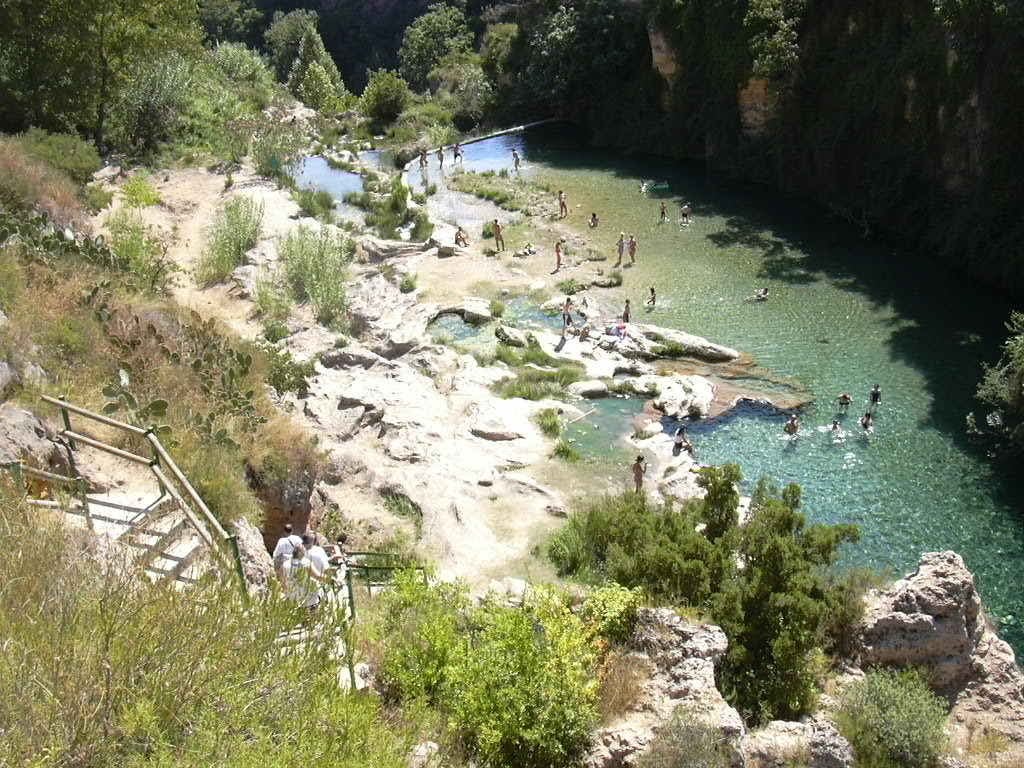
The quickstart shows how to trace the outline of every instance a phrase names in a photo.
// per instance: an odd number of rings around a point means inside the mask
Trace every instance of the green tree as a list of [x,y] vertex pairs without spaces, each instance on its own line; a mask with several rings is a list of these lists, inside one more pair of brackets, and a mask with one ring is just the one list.
[[287,86],[291,92],[308,106],[318,110],[329,110],[339,108],[345,99],[349,95],[336,66],[326,51],[323,42],[315,28],[307,28],[300,42],[297,54],[290,68]]
[[1003,345],[1003,351],[1000,359],[995,365],[985,366],[983,378],[977,389],[977,398],[993,409],[986,418],[986,424],[999,438],[1004,440],[1012,453],[1024,451],[1024,312],[1014,311],[1006,325],[1009,335]]
[[263,14],[260,10],[254,7],[246,0],[198,0],[198,14],[206,39],[212,43],[235,42],[255,43],[255,31],[262,20]]
[[512,23],[491,24],[486,29],[481,47],[482,66],[489,79],[498,86],[507,85],[511,74],[509,64],[516,41],[519,35],[519,25]]
[[275,12],[273,19],[264,36],[270,58],[278,79],[282,82],[287,81],[292,65],[299,53],[299,48],[306,33],[311,30],[316,32],[318,19],[316,11],[300,9],[285,14],[279,11]]
[[368,83],[361,97],[361,107],[364,113],[373,119],[385,124],[392,122],[402,112],[409,101],[411,96],[407,83],[397,72],[388,70],[378,70],[369,74]]
[[739,499],[738,484],[742,478],[740,468],[735,464],[727,464],[720,467],[705,467],[700,469],[697,483],[706,493],[700,508],[705,525],[704,535],[711,541],[716,541],[735,528],[738,522],[738,507]]
[[403,76],[413,88],[419,91],[426,87],[428,75],[447,54],[471,51],[474,38],[468,27],[464,13],[457,8],[437,3],[425,14],[416,19],[406,30],[399,53],[400,69]]
[[447,54],[430,73],[429,80],[430,86],[436,93],[450,97],[454,120],[461,128],[468,129],[478,124],[492,105],[494,94],[493,86],[482,69],[480,57],[476,54],[460,52]]

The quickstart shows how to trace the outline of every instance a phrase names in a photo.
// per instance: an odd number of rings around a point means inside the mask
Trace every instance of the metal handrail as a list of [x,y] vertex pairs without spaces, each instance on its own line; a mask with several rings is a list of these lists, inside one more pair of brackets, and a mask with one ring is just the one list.
[[[64,426],[63,434],[70,440],[73,449],[77,441],[129,461],[145,464],[149,467],[163,490],[170,494],[205,544],[218,556],[223,554],[220,544],[226,545],[244,596],[248,599],[248,591],[236,535],[228,532],[216,518],[151,429],[145,429],[93,412],[62,399],[42,394],[41,399],[59,409]],[[147,440],[153,452],[151,459],[110,445],[72,430],[69,413],[73,413],[96,422]],[[196,514],[186,501],[185,496],[200,513]],[[184,491],[184,495],[173,485],[172,478]],[[170,475],[165,474],[164,468]]]

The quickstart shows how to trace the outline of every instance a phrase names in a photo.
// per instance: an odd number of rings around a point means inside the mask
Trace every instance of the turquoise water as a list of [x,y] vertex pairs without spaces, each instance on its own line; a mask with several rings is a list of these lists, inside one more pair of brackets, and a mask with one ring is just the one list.
[[[527,163],[523,171],[567,192],[571,211],[569,224],[598,248],[612,250],[619,231],[637,235],[640,246],[637,266],[627,270],[622,295],[642,307],[648,286],[657,286],[659,302],[649,321],[690,331],[748,352],[774,374],[794,378],[817,397],[803,415],[804,431],[798,441],[781,440],[783,415],[747,409],[720,421],[690,426],[700,459],[710,463],[732,461],[742,465],[748,489],[763,475],[804,486],[806,511],[813,521],[857,523],[863,539],[844,553],[845,562],[904,572],[913,567],[922,551],[951,548],[961,553],[976,574],[985,603],[1018,648],[1024,647],[1022,573],[1024,566],[1023,502],[1019,484],[1000,476],[980,449],[966,441],[963,427],[983,361],[996,358],[1008,307],[929,264],[872,241],[822,212],[756,191],[727,189],[709,184],[699,172],[664,160],[580,149],[567,132],[543,130],[466,146],[466,166],[480,171],[511,166],[511,147],[517,147]],[[606,434],[617,422],[625,432],[636,403],[614,400],[598,404],[600,429],[579,441],[596,455],[619,461],[620,451]],[[847,390],[855,399],[842,424],[852,433],[841,445],[814,428],[831,423],[834,397]],[[876,381],[884,391],[874,434],[865,439],[856,422]],[[677,226],[679,202],[690,201],[695,217],[688,229]],[[664,182],[667,187],[646,197],[639,192],[640,179]],[[770,287],[771,299],[761,304],[742,301],[760,286]],[[590,211],[597,211],[603,221],[596,235],[585,227]],[[659,197],[668,202],[671,224],[659,224]]]
[[363,177],[359,174],[331,168],[326,159],[320,156],[309,156],[300,161],[293,169],[293,177],[300,188],[327,191],[338,203],[343,202],[345,196],[350,193],[364,191]]

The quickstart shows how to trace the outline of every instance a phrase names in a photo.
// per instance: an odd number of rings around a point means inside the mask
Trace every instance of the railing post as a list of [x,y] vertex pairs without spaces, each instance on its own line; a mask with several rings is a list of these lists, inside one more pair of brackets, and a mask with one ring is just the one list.
[[243,568],[237,537],[235,534],[229,534],[226,539],[229,545],[235,570],[237,575],[244,600],[248,603],[249,597],[248,587]]
[[[61,406],[60,410],[62,421],[66,432],[72,432],[69,414],[65,407]],[[74,439],[68,438],[69,447],[73,450],[78,450]]]
[[356,617],[356,607],[352,581],[352,569],[347,567],[345,577],[348,596],[349,606],[351,621],[354,622]]

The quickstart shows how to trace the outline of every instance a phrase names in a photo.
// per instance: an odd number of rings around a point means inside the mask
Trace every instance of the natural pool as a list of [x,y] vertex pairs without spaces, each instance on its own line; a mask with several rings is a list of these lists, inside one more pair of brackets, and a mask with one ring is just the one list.
[[[685,329],[751,353],[758,363],[778,375],[795,378],[818,398],[803,416],[805,434],[795,442],[781,440],[783,416],[747,409],[724,420],[690,427],[702,462],[739,462],[750,486],[762,475],[804,486],[806,511],[813,521],[860,524],[863,540],[846,551],[845,561],[903,572],[914,566],[921,551],[951,548],[961,553],[975,572],[987,606],[1015,646],[1024,649],[1024,589],[1024,529],[1020,480],[998,476],[991,462],[964,435],[964,415],[971,410],[981,362],[996,358],[1008,307],[928,263],[862,238],[860,233],[812,209],[755,191],[728,189],[709,184],[699,172],[666,160],[587,150],[565,129],[542,129],[465,146],[467,168],[479,170],[510,168],[512,146],[525,157],[524,172],[568,193],[572,227],[611,254],[619,231],[636,235],[640,243],[638,264],[627,271],[621,294],[641,308],[649,285],[657,286],[659,300],[650,322]],[[621,449],[608,439],[610,424],[628,429],[630,402],[611,400],[596,404],[601,429],[580,435],[580,444],[599,460],[620,461]],[[834,418],[833,398],[845,390],[855,398],[843,425],[853,433],[842,445],[814,429]],[[875,433],[866,440],[855,423],[875,382],[884,390]],[[680,201],[692,203],[695,216],[690,228],[676,225]],[[645,197],[639,190],[640,178],[666,183],[667,188]],[[742,301],[760,286],[770,287],[771,299],[761,304]],[[658,224],[659,194],[668,202],[671,223]],[[592,210],[601,215],[601,228],[590,232],[584,223]]]

